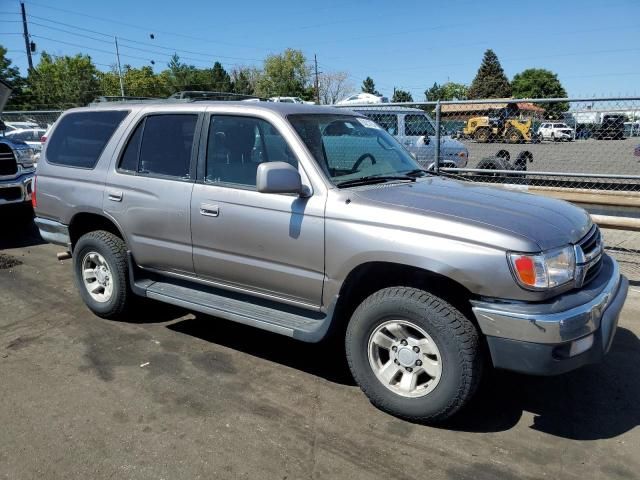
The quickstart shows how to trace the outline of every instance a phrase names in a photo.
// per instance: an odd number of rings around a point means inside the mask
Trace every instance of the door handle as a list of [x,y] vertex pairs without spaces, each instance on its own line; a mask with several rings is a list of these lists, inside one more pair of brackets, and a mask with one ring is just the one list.
[[118,202],[122,201],[123,197],[123,192],[121,191],[111,191],[109,192],[108,193],[108,200]]
[[200,207],[200,213],[201,215],[206,216],[217,217],[219,214],[219,209],[218,205],[206,204],[201,204]]

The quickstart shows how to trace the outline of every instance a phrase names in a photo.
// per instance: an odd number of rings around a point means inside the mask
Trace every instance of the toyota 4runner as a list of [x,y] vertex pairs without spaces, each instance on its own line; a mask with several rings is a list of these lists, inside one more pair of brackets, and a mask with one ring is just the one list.
[[341,337],[354,378],[373,404],[398,416],[418,421],[440,421],[454,414],[472,397],[485,365],[540,375],[558,374],[600,360],[610,347],[629,285],[614,259],[605,254],[599,230],[585,211],[562,201],[456,181],[426,172],[393,137],[369,118],[343,109],[284,103],[211,102],[100,105],[68,111],[58,121],[41,155],[33,201],[42,238],[65,247],[73,256],[74,275],[80,296],[96,315],[110,319],[125,315],[138,295],[209,314],[214,329],[217,316],[310,342]]

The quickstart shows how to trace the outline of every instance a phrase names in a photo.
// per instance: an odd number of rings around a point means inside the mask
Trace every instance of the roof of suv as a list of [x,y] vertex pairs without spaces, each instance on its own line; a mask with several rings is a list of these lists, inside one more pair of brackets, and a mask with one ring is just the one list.
[[222,101],[168,102],[161,99],[156,102],[152,101],[146,102],[112,102],[101,104],[94,104],[87,107],[82,107],[74,110],[86,111],[97,110],[119,110],[128,109],[132,110],[151,109],[155,106],[163,109],[167,107],[178,107],[187,108],[190,106],[198,107],[207,106],[225,107],[224,106],[232,107],[236,112],[239,107],[248,111],[254,111],[258,110],[271,111],[283,116],[290,114],[345,114],[347,109],[328,106],[322,106],[306,104],[278,102],[253,102],[231,101]]

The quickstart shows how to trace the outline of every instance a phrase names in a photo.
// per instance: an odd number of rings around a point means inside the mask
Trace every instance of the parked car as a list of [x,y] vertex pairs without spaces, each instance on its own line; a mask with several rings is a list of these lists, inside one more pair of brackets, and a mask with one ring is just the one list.
[[[2,135],[6,129],[6,124],[0,120],[0,206],[11,205],[29,205],[33,189],[35,168],[35,150],[24,142],[7,136]],[[0,113],[2,111],[11,91],[10,87],[4,82],[0,80]]]
[[534,374],[559,374],[602,359],[612,342],[629,285],[615,261],[604,252],[600,231],[584,210],[559,200],[461,182],[426,172],[390,134],[366,117],[337,108],[284,103],[198,102],[191,103],[123,104],[67,110],[56,124],[42,152],[34,201],[37,224],[44,239],[63,246],[73,256],[73,270],[81,298],[96,316],[125,319],[136,294],[211,315],[211,329],[220,317],[313,343],[329,337],[342,339],[354,378],[375,406],[413,421],[440,421],[454,414],[471,399],[486,365]]
[[12,131],[5,134],[5,137],[12,140],[16,140],[23,141],[35,150],[40,151],[42,147],[42,139],[46,132],[46,129],[40,128],[30,128],[28,129],[17,129]]
[[269,101],[274,102],[291,103],[306,104],[315,104],[315,102],[310,101],[306,101],[299,97],[298,97],[276,96],[278,97],[271,97],[270,96]]
[[39,127],[38,123],[30,121],[4,121],[5,129],[5,133],[11,132],[15,130],[38,128]]
[[605,140],[609,139],[618,140],[624,139],[626,116],[621,114],[607,114],[603,116],[602,121],[592,133],[592,137],[599,140]]
[[389,101],[387,97],[362,92],[350,96],[342,100],[337,102],[336,105],[354,105],[371,104],[388,103]]
[[541,124],[538,130],[538,135],[542,137],[543,140],[560,141],[572,141],[576,138],[575,130],[564,123],[552,122],[546,122]]
[[[355,107],[353,110],[372,119],[386,131],[397,139],[414,157],[419,163],[428,169],[434,169],[435,157],[436,125],[428,114],[420,109],[400,107],[366,107]],[[468,150],[464,144],[447,135],[442,135],[440,149],[440,167],[461,168],[466,167],[469,157]]]

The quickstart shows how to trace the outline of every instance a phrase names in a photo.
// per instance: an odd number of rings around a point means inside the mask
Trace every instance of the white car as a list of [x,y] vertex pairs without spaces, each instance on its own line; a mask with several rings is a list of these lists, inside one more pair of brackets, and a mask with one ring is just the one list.
[[17,129],[6,132],[5,135],[8,138],[12,140],[18,140],[22,141],[26,143],[37,151],[40,151],[42,148],[42,139],[46,132],[46,129],[41,128],[31,128]]
[[388,99],[387,97],[371,94],[362,92],[350,96],[336,103],[336,105],[343,105],[356,104],[360,105],[365,104],[371,104],[388,103]]
[[6,133],[8,133],[17,130],[38,128],[39,126],[37,123],[29,121],[5,121]]
[[269,98],[269,101],[274,102],[289,103],[310,104],[315,104],[315,102],[307,101],[305,101],[299,97],[298,97],[277,96],[279,97],[273,97]]
[[575,130],[564,123],[553,122],[541,123],[537,133],[542,137],[543,140],[560,141],[558,140],[567,141],[571,141],[575,139]]

